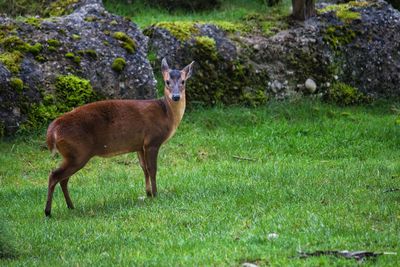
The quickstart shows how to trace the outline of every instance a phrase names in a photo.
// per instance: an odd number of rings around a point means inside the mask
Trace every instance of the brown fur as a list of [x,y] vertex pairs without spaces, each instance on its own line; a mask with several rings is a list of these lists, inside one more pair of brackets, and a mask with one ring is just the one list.
[[171,82],[180,93],[180,101],[172,101],[171,96],[172,89],[166,86],[164,91],[165,97],[155,100],[108,100],[91,103],[77,108],[59,117],[50,124],[47,133],[47,143],[49,150],[59,152],[63,158],[61,166],[50,174],[49,181],[48,197],[45,212],[48,217],[51,212],[52,197],[55,185],[60,182],[68,207],[74,208],[69,195],[67,186],[70,176],[83,167],[94,156],[108,157],[129,152],[138,152],[139,161],[145,176],[147,196],[156,196],[157,192],[156,183],[157,159],[158,151],[161,145],[173,136],[183,116],[186,103],[184,83],[183,81],[190,77],[192,63],[182,71],[182,77],[176,81],[169,81],[169,69],[163,59],[163,75],[167,82]]

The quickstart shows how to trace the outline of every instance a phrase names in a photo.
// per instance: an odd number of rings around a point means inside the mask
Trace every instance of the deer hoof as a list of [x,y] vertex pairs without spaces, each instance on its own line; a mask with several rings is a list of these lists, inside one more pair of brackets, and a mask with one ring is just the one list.
[[49,210],[45,210],[45,216],[47,217],[51,217],[51,211]]

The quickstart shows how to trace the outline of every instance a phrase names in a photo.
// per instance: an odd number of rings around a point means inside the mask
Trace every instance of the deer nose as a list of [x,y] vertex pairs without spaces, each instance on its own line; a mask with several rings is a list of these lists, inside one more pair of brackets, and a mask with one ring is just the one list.
[[180,99],[180,95],[179,94],[176,94],[172,95],[172,100],[175,101],[179,101]]

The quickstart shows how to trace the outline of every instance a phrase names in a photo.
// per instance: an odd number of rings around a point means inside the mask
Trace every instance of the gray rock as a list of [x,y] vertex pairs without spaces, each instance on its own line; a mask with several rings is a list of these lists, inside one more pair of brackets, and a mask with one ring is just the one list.
[[308,91],[310,93],[314,93],[316,91],[317,87],[317,86],[314,80],[313,80],[309,78],[310,79],[307,79],[305,83],[305,87]]
[[[4,125],[6,134],[11,134],[17,130],[20,124],[26,120],[32,105],[41,102],[44,95],[53,93],[55,81],[58,76],[71,74],[89,80],[95,92],[103,98],[134,98],[141,99],[152,98],[156,97],[154,75],[150,64],[147,59],[148,38],[144,36],[135,24],[121,17],[110,14],[104,8],[101,0],[82,0],[76,6],[76,10],[69,15],[61,17],[54,17],[47,19],[38,19],[38,25],[32,25],[23,20],[15,20],[5,17],[0,17],[0,24],[15,27],[16,35],[22,40],[30,44],[40,43],[43,48],[38,57],[28,52],[23,53],[23,59],[18,73],[11,73],[6,66],[0,64],[0,85],[3,89],[0,93],[0,111],[0,124]],[[136,43],[136,49],[132,54],[123,48],[123,43],[112,36],[116,32],[123,32]],[[9,85],[9,80],[11,76],[17,77],[23,80],[25,87],[21,94],[17,94]],[[111,68],[113,61],[118,57],[124,58],[126,62],[125,68],[120,72],[115,71]],[[73,59],[65,57],[66,53],[72,53],[81,60],[77,64]],[[59,41],[60,46],[51,46],[49,43],[50,38]],[[5,52],[5,48],[0,45],[0,54]],[[18,113],[12,112],[16,107],[22,111]]]

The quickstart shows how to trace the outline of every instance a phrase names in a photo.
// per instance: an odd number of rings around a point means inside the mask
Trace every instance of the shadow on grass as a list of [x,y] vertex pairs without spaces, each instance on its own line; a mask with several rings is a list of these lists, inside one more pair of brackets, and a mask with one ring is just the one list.
[[11,260],[17,258],[18,255],[15,248],[14,240],[12,236],[8,230],[9,228],[7,224],[4,221],[0,221],[0,261],[5,260]]
[[72,210],[68,210],[65,203],[56,209],[52,208],[52,218],[60,219],[61,220],[75,218],[90,218],[111,217],[118,216],[122,213],[143,209],[147,209],[159,205],[159,203],[163,201],[169,203],[171,199],[177,197],[174,192],[166,191],[167,192],[162,192],[155,198],[145,196],[145,194],[141,195],[135,195],[127,196],[126,194],[113,196],[105,196],[101,199],[93,199],[85,203],[80,203],[78,198],[74,203],[76,207]]

